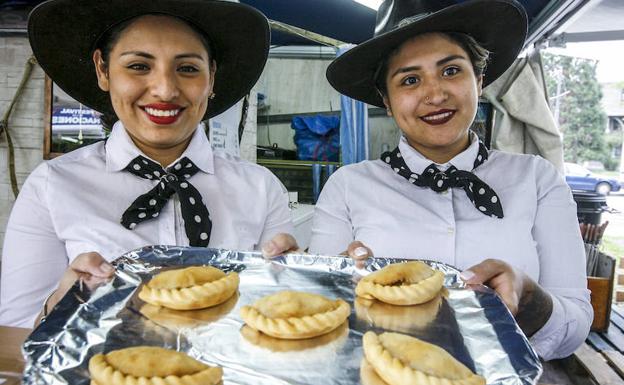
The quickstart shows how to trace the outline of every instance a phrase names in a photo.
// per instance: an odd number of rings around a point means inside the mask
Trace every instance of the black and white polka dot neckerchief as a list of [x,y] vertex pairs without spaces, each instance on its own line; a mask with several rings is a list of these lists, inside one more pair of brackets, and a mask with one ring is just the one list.
[[[503,218],[503,209],[499,198],[493,189],[471,172],[460,170],[451,165],[445,172],[439,170],[433,163],[426,168],[421,175],[412,172],[408,167],[403,158],[398,147],[392,151],[382,154],[381,159],[390,166],[393,170],[413,184],[422,187],[428,187],[437,192],[441,192],[445,191],[449,188],[454,188],[458,187],[463,189],[470,200],[479,211],[486,215],[494,217]],[[482,164],[488,159],[488,153],[487,149],[483,143],[479,141],[479,151],[474,163],[473,170]]]
[[209,213],[198,190],[187,180],[200,170],[186,156],[165,170],[156,163],[142,156],[138,156],[127,165],[125,170],[144,179],[159,180],[159,182],[153,189],[138,197],[122,215],[121,224],[125,227],[132,230],[135,226],[144,221],[158,217],[159,213],[173,194],[177,192],[180,202],[182,215],[184,222],[185,230],[191,246],[197,246],[206,247],[209,242],[212,225]]

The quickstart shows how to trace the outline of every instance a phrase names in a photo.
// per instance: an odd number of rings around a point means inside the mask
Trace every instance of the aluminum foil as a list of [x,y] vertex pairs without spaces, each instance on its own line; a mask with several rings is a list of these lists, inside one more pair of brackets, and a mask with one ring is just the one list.
[[[424,305],[401,307],[353,297],[357,279],[396,260],[370,258],[366,269],[357,269],[350,258],[291,254],[266,262],[259,253],[199,248],[153,246],[130,252],[115,261],[116,274],[113,280],[93,290],[75,285],[49,316],[32,334],[22,347],[26,362],[24,384],[89,384],[88,361],[94,354],[137,345],[159,346],[182,351],[208,364],[224,368],[224,384],[276,385],[281,384],[360,384],[360,367],[363,357],[362,336],[367,330],[400,332],[414,336],[442,347],[464,364],[486,378],[488,384],[536,384],[542,370],[538,357],[497,295],[486,287],[466,287],[458,277],[459,272],[454,268],[440,263],[424,261],[445,273],[445,288],[437,298]],[[297,341],[285,341],[272,338],[245,327],[239,313],[240,308],[266,295],[285,289],[317,293],[333,299],[342,298],[350,304],[352,312],[347,323],[325,336]],[[194,311],[157,310],[138,299],[138,288],[155,274],[167,268],[209,264],[227,271],[237,271],[240,276],[239,293],[225,303],[213,308]]]

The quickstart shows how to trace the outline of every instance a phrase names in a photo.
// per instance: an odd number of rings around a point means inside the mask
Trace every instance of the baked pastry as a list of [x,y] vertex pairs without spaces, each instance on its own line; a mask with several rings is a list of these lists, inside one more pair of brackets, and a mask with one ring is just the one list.
[[153,322],[161,326],[174,330],[179,330],[183,328],[190,328],[215,321],[219,319],[230,312],[237,303],[239,295],[235,292],[226,302],[209,308],[193,310],[175,310],[149,304],[144,305],[139,309],[140,313]]
[[377,300],[372,300],[356,297],[354,304],[357,318],[365,321],[373,326],[389,330],[404,332],[409,333],[415,329],[423,329],[436,319],[438,313],[443,303],[443,297],[442,293],[438,293],[433,299],[423,304],[408,306],[401,306],[388,304]]
[[364,357],[361,362],[360,369],[360,377],[362,385],[388,385],[388,383],[382,380],[377,374],[373,368]]
[[273,352],[289,352],[300,351],[336,343],[341,345],[340,341],[346,340],[349,331],[348,322],[345,321],[335,329],[330,332],[320,336],[311,338],[294,340],[292,339],[284,339],[272,337],[246,325],[242,327],[240,332],[246,341],[252,344],[269,350]]
[[209,266],[195,266],[182,269],[169,270],[156,275],[143,286],[139,294],[140,299],[150,304],[178,310],[200,309],[214,306],[225,302],[237,291],[239,283],[239,276],[235,271],[226,275],[222,270]]
[[91,385],[159,385],[164,384],[187,385],[215,385],[220,383],[222,378],[222,368],[209,366],[198,361],[183,353],[158,347],[140,346],[117,350],[104,354],[98,354],[92,357],[89,362],[89,371],[91,378]]
[[437,346],[407,335],[397,333],[387,332],[378,335],[370,331],[363,336],[363,346],[366,359],[374,369],[378,376],[390,385],[485,385],[485,379],[473,372],[443,349]]
[[378,299],[384,302],[396,305],[412,305],[424,303],[431,300],[436,296],[442,287],[444,282],[444,274],[437,270],[432,269],[425,263],[418,261],[411,262],[391,264],[362,278],[358,283],[355,290],[357,296],[368,299]]
[[348,317],[350,313],[350,306],[344,301],[340,299],[334,301],[316,294],[292,291],[283,291],[263,297],[250,306],[243,306],[240,314],[247,325],[272,337],[287,339],[304,339],[319,336],[330,332],[342,324]]

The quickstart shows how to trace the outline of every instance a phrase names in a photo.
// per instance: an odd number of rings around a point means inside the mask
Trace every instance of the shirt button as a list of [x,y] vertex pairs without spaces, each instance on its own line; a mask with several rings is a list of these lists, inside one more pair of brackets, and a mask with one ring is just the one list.
[[455,230],[454,229],[453,227],[449,227],[448,226],[447,231],[449,234],[453,234]]

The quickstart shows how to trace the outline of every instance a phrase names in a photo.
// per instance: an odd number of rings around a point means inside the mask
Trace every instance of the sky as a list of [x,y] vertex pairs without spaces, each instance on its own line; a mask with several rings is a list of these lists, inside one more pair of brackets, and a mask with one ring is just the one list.
[[369,7],[374,9],[378,9],[379,5],[381,4],[383,0],[353,0],[359,3],[363,4]]
[[622,62],[624,51],[624,41],[605,41],[603,42],[568,43],[566,48],[548,48],[547,51],[552,53],[598,60],[597,76],[600,83],[620,82],[624,81],[624,66]]

